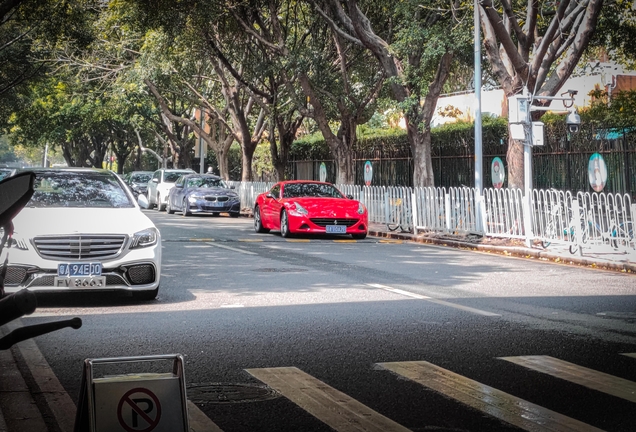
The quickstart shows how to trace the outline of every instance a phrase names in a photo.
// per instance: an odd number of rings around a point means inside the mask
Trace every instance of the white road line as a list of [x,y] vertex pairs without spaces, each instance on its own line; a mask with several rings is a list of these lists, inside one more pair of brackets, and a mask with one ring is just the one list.
[[412,298],[424,300],[433,303],[452,308],[461,310],[483,316],[495,317],[496,316],[502,316],[498,314],[478,309],[453,303],[447,301],[441,300],[426,296],[421,295],[407,291],[383,285],[377,284],[365,284],[368,286],[392,292]]
[[207,242],[208,245],[225,249],[230,250],[241,253],[251,255],[257,255],[256,253],[244,250],[239,248],[235,248],[217,243]]
[[563,415],[468,378],[425,361],[406,361],[403,362],[378,363],[379,366],[456,400],[488,415],[527,431],[534,432],[576,431],[601,432],[600,429]]
[[263,382],[312,415],[338,432],[410,432],[410,430],[371,409],[365,405],[295,367],[280,367],[278,368],[246,369],[251,375]]

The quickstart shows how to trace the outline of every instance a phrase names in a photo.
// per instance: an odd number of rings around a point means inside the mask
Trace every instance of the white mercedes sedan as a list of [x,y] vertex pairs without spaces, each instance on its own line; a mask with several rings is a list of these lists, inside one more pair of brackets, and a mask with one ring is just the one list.
[[140,209],[131,193],[118,176],[107,170],[81,168],[43,169],[31,169],[35,173],[34,194],[23,210],[14,219],[14,232],[8,253],[9,262],[5,279],[5,292],[14,292],[24,288],[34,291],[68,292],[73,291],[109,291],[128,292],[141,299],[151,300],[157,297],[160,281],[161,259],[161,240],[160,233],[153,223]]

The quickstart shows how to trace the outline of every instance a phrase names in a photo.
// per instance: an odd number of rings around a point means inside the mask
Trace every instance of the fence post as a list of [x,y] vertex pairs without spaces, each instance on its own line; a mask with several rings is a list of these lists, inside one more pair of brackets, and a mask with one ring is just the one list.
[[414,188],[411,194],[411,206],[412,210],[411,212],[412,216],[413,228],[414,235],[417,235],[418,231],[417,228],[418,226],[417,221],[418,223],[417,202],[416,197],[415,188]]
[[532,191],[526,187],[526,192],[523,201],[524,224],[525,234],[525,242],[527,247],[531,247],[532,245],[533,234],[532,229],[532,215],[533,211],[532,200]]
[[446,224],[446,228],[447,232],[451,232],[451,198],[449,193],[445,193],[445,208]]

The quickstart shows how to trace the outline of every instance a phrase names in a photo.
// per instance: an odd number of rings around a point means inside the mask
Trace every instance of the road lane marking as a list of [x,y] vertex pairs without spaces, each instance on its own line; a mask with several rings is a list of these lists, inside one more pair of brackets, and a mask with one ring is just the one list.
[[220,428],[205,415],[194,403],[187,399],[187,406],[190,432],[224,432]]
[[365,284],[368,286],[392,292],[398,294],[417,299],[425,300],[425,301],[443,306],[449,307],[484,316],[495,317],[502,316],[498,314],[478,309],[453,303],[447,301],[441,300],[426,296],[421,295],[407,291],[378,284]]
[[310,241],[310,239],[285,239],[286,242],[295,243],[309,243]]
[[357,243],[357,240],[349,239],[341,239],[337,240],[333,240],[334,243]]
[[216,240],[213,238],[191,238],[187,240],[191,242],[213,242]]
[[521,366],[584,386],[588,388],[609,394],[632,402],[636,402],[636,382],[631,381],[571,363],[553,357],[540,355],[538,356],[526,356],[498,357],[501,359]]
[[300,407],[338,432],[410,432],[408,429],[374,411],[361,403],[295,367],[280,367],[278,368],[246,369],[246,371],[275,390]]
[[257,238],[258,239],[244,238],[240,238],[236,240],[239,242],[263,242],[263,239]]
[[250,255],[257,255],[257,253],[256,253],[238,248],[234,248],[229,246],[219,244],[219,243],[214,242],[210,242],[209,245],[212,246],[237,252]]
[[402,240],[379,240],[378,243],[393,244],[401,244],[405,242]]
[[627,356],[629,357],[636,358],[636,353],[621,353],[621,355]]
[[527,431],[536,432],[540,431],[585,432],[600,431],[602,430],[534,404],[427,362],[423,361],[379,363],[378,365],[383,368],[456,400],[486,414]]

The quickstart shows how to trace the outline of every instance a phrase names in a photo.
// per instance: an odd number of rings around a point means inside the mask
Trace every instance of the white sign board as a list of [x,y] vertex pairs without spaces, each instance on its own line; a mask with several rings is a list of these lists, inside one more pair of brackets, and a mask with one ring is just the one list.
[[167,372],[167,374],[159,374],[120,375],[94,379],[95,411],[95,420],[96,432],[169,432],[184,431],[183,408],[181,402],[180,386],[179,377]]

